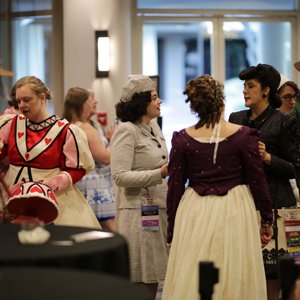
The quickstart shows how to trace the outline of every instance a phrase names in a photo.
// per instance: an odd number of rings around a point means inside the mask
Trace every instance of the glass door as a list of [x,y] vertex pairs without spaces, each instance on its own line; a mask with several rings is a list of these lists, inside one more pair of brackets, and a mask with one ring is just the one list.
[[244,109],[243,90],[243,83],[238,77],[240,71],[248,67],[262,63],[273,65],[279,72],[292,79],[292,63],[291,59],[292,55],[292,29],[291,22],[257,22],[251,21],[247,22],[243,21],[225,21],[223,24],[223,31],[225,46],[225,89],[226,101],[225,118],[227,118],[232,111],[236,111]]
[[212,29],[213,25],[211,21],[205,21],[201,22],[171,22],[166,23],[162,22],[148,23],[144,24],[143,29],[143,73],[149,75],[159,75],[159,93],[160,97],[163,101],[162,110],[162,128],[169,147],[173,131],[178,130],[193,123],[196,119],[190,112],[189,105],[185,103],[186,96],[183,93],[185,83],[199,74],[211,73],[211,43]]
[[163,101],[162,110],[162,129],[167,141],[168,148],[170,149],[172,135],[175,130],[179,130],[196,122],[196,118],[191,112],[183,94],[185,83],[189,80],[203,74],[211,74],[218,79],[224,82],[226,102],[225,116],[226,120],[231,112],[244,109],[243,90],[243,83],[238,77],[239,72],[246,67],[260,63],[271,64],[287,77],[292,77],[292,22],[286,21],[249,21],[242,19],[229,21],[225,18],[211,18],[210,20],[198,21],[184,21],[144,20],[142,33],[143,74],[150,75],[159,75],[159,94]]

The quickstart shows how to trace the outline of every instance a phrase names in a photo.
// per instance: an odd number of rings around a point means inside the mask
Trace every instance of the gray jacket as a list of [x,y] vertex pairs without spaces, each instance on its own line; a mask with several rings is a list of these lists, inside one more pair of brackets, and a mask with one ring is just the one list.
[[166,180],[161,177],[160,167],[168,161],[168,153],[164,137],[156,121],[153,120],[149,123],[153,130],[153,135],[151,134],[149,126],[139,123],[124,122],[119,125],[114,133],[111,143],[111,163],[112,177],[117,187],[116,194],[116,205],[117,209],[128,208],[141,208],[141,196],[154,198],[162,209],[166,207],[166,201],[167,185]]

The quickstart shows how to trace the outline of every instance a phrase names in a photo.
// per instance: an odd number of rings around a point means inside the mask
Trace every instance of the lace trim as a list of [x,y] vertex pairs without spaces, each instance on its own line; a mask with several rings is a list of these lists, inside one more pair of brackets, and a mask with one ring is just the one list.
[[27,120],[27,127],[33,131],[39,131],[44,129],[55,123],[56,121],[60,119],[58,116],[54,115],[39,123],[34,123],[28,119]]
[[277,254],[275,249],[274,248],[269,250],[267,249],[263,249],[262,254],[263,252],[263,259],[265,264],[276,264],[277,260],[277,257],[284,256],[285,256],[289,255],[287,250],[282,248],[278,249],[278,254]]

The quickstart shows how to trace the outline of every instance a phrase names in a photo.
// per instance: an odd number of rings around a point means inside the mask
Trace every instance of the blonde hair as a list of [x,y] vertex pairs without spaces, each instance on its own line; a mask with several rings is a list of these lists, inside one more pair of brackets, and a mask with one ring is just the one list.
[[15,83],[15,85],[14,87],[16,91],[17,89],[23,87],[21,86],[29,85],[30,89],[38,96],[39,96],[44,93],[46,98],[46,100],[50,100],[52,96],[50,91],[48,87],[45,84],[45,83],[38,78],[34,76],[26,76],[21,78]]

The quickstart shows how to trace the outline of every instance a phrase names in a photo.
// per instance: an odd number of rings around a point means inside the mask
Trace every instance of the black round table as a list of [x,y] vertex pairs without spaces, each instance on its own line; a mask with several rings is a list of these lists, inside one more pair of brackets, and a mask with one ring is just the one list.
[[18,237],[18,233],[21,229],[20,225],[8,224],[2,224],[0,227],[0,266],[34,266],[61,268],[69,268],[108,273],[129,279],[129,259],[127,242],[123,236],[116,234],[112,234],[112,237],[90,240],[82,242],[72,242],[71,236],[95,231],[92,229],[77,227],[46,225],[45,229],[49,231],[51,235],[50,239],[45,244],[39,245],[24,245],[19,242]]
[[89,300],[107,300],[149,300],[150,298],[147,290],[142,286],[131,283],[127,280],[106,274],[65,269],[21,267],[16,268],[8,267],[0,267],[0,300],[7,300],[17,299],[28,300],[80,300],[84,299]]

